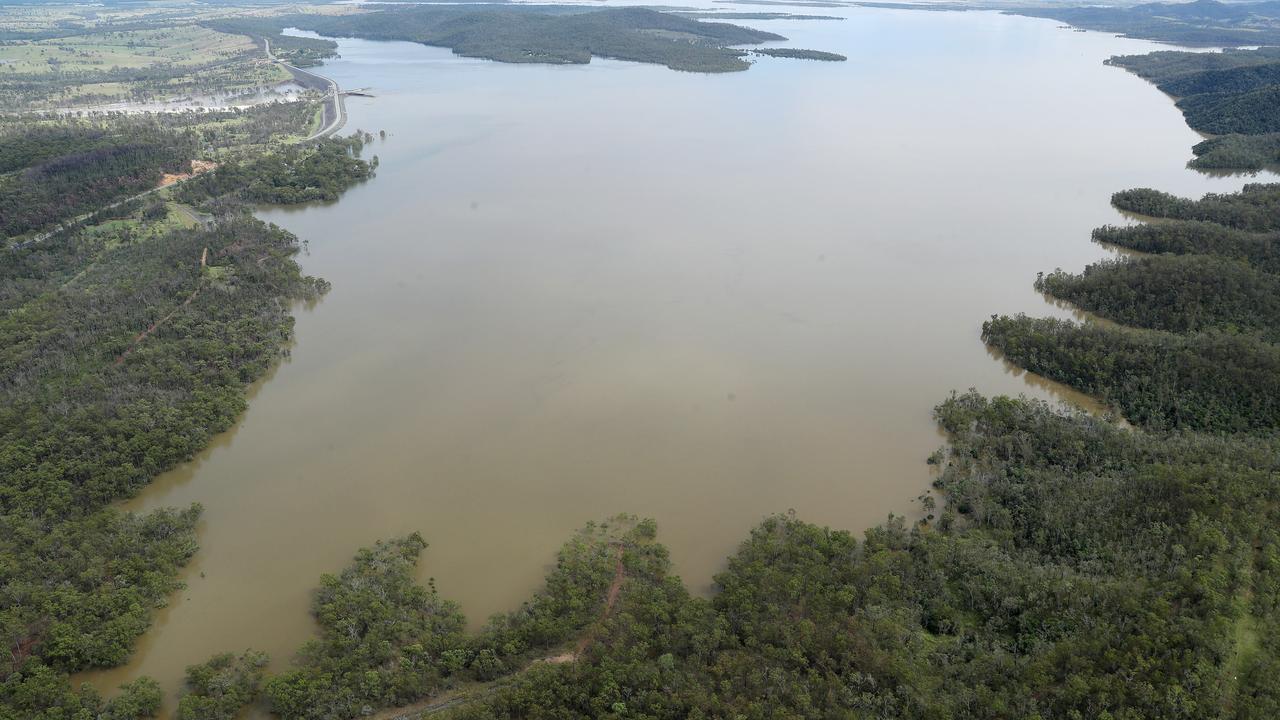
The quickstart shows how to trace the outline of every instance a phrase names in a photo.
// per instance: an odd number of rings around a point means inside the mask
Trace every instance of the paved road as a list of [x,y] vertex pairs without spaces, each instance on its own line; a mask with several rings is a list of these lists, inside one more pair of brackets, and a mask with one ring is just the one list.
[[321,128],[315,133],[305,139],[305,141],[315,140],[332,135],[345,125],[347,118],[342,93],[336,81],[309,71],[298,68],[275,57],[271,50],[269,38],[263,37],[267,59],[280,65],[290,72],[298,84],[305,88],[327,90],[324,101]]

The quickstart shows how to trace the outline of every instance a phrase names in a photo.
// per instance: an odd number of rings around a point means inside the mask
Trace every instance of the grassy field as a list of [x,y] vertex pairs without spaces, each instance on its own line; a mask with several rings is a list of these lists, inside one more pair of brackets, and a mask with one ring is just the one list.
[[78,72],[108,70],[114,68],[146,68],[163,64],[178,67],[194,67],[232,59],[255,51],[255,45],[245,36],[224,34],[193,25],[162,28],[98,33],[34,41],[18,41],[0,47],[0,73],[36,73],[49,71]]

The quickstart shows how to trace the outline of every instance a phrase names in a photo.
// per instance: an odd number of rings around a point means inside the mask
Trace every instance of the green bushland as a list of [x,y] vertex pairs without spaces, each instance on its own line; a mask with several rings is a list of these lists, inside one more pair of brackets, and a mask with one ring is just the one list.
[[1120,210],[1146,216],[1179,220],[1195,220],[1211,222],[1241,230],[1262,232],[1280,230],[1280,184],[1266,184],[1252,183],[1245,185],[1240,192],[1226,194],[1208,193],[1198,200],[1184,198],[1160,191],[1146,188],[1126,190],[1112,194],[1112,204]]
[[1208,70],[1176,75],[1157,85],[1161,90],[1176,97],[1218,93],[1244,93],[1263,89],[1280,84],[1280,56],[1272,62],[1245,65],[1229,68]]
[[1280,166],[1280,132],[1256,135],[1231,134],[1207,139],[1193,146],[1192,151],[1195,157],[1189,164],[1192,168],[1204,170],[1260,170]]
[[1183,333],[1214,329],[1254,333],[1271,343],[1280,340],[1280,276],[1261,272],[1239,261],[1206,255],[1165,255],[1160,256],[1118,259],[1091,264],[1080,274],[1069,274],[1059,270],[1037,279],[1035,288],[1110,320],[1130,326]]
[[[306,124],[315,108],[310,102],[264,104],[246,110],[80,118],[38,116],[0,119],[0,235],[9,238],[37,233],[111,203],[156,187],[163,173],[189,173],[192,159],[222,160],[228,153],[257,155],[283,133],[292,133]],[[343,185],[332,178],[359,170],[361,161],[336,158],[339,146],[324,145],[316,159],[298,148],[281,150],[281,158],[307,159],[304,182],[317,186],[324,181],[323,196],[332,200]],[[293,202],[307,199],[298,187],[291,193],[287,190],[301,181],[289,178],[291,163],[261,168],[271,172],[269,182],[281,186],[270,202]],[[347,155],[360,151],[360,141],[347,141]],[[239,180],[259,180],[241,172]]]
[[[105,508],[112,500],[131,494],[156,475],[200,451],[212,435],[228,428],[244,407],[244,386],[262,375],[292,331],[285,298],[315,294],[319,284],[297,273],[295,237],[246,217],[202,232],[178,231],[104,250],[71,283],[33,288],[0,319],[0,473],[7,479],[0,491],[0,553],[10,560],[0,566],[6,611],[0,618],[15,670],[36,659],[64,671],[117,665],[127,658],[133,639],[148,626],[149,611],[177,587],[173,575],[195,550],[194,525],[199,509],[134,516]],[[134,341],[139,332],[166,316],[167,320],[142,342]],[[199,258],[207,247],[210,267],[202,269]],[[40,253],[44,244],[16,253]]]
[[1216,223],[1197,220],[1168,220],[1155,223],[1120,226],[1104,226],[1094,230],[1092,236],[1095,241],[1114,245],[1149,254],[1214,255],[1242,261],[1263,272],[1280,273],[1280,233],[1256,233],[1233,229]]
[[1212,432],[1259,432],[1280,429],[1280,345],[1275,345],[1280,307],[1274,230],[1280,228],[1280,185],[1248,184],[1239,193],[1209,194],[1196,201],[1145,188],[1116,193],[1111,200],[1118,208],[1168,220],[1130,227],[1096,229],[1093,239],[1161,255],[1097,264],[1078,276],[1059,272],[1039,278],[1036,287],[1131,327],[1112,327],[1024,317],[994,317],[983,326],[983,339],[1016,364],[1111,402],[1134,424],[1154,430],[1185,429]]
[[0,106],[7,110],[28,109],[50,109],[59,107],[91,105],[96,103],[127,101],[141,102],[215,93],[279,83],[288,79],[282,68],[261,65],[254,52],[231,57],[219,58],[196,64],[160,62],[142,67],[101,63],[97,65],[68,68],[53,64],[41,70],[3,71],[4,65],[0,65]]
[[228,159],[214,171],[185,182],[176,192],[176,197],[184,202],[197,205],[226,200],[279,204],[334,200],[353,183],[369,179],[376,166],[376,161],[368,162],[358,156],[367,138],[363,135],[343,138],[327,138],[310,145],[290,145],[265,153],[256,153],[248,159]]
[[640,8],[585,10],[565,6],[493,7],[462,7],[434,6],[392,9],[341,16],[297,15],[276,19],[278,26],[293,26],[333,36],[351,36],[379,40],[403,40],[450,48],[458,55],[516,63],[587,63],[595,56],[666,65],[670,69],[701,72],[743,71],[750,66],[732,46],[784,39],[778,35],[724,23],[702,22],[687,17]]
[[1021,367],[1111,402],[1134,424],[1155,429],[1188,429],[1222,432],[1252,431],[1280,427],[1280,347],[1246,336],[1221,332],[1208,332],[1190,335],[1105,327],[1050,318],[996,316],[983,324],[982,339]]
[[1232,133],[1259,134],[1280,132],[1280,85],[1271,85],[1263,88],[1244,92],[1219,92],[1207,93],[1184,98],[1178,101],[1178,106],[1183,112],[1189,126],[1202,132],[1219,135]]
[[[191,457],[244,411],[246,386],[268,370],[292,334],[290,302],[322,293],[328,284],[302,275],[294,259],[298,238],[257,220],[224,197],[218,222],[208,229],[191,229],[169,209],[167,191],[102,209],[38,242],[12,243],[0,253],[0,491],[0,634],[6,651],[0,664],[0,720],[86,720],[151,716],[159,703],[159,688],[143,679],[106,704],[91,688],[71,691],[67,673],[122,664],[156,608],[181,586],[176,573],[195,551],[199,507],[137,515],[115,511],[110,503],[134,493],[157,474]],[[40,119],[10,121],[0,142],[0,157],[14,173],[66,164],[82,172],[76,160],[105,142],[107,149],[147,123],[125,118],[67,121]],[[206,152],[244,155],[255,138],[272,142],[296,114],[291,107],[166,119],[156,131],[200,139]],[[341,162],[310,162],[308,182],[331,192],[368,175],[349,155]],[[204,692],[212,700],[200,710],[217,710],[227,698]],[[47,192],[46,171],[31,193]],[[11,128],[36,128],[27,136]],[[293,188],[282,175],[271,180]],[[309,147],[307,158],[324,151]]]
[[100,123],[75,121],[39,126],[21,122],[0,124],[0,203],[0,234],[9,238],[44,229],[108,203],[156,187],[163,173],[187,172],[198,148],[191,134],[175,132],[159,122],[131,119],[109,130]]

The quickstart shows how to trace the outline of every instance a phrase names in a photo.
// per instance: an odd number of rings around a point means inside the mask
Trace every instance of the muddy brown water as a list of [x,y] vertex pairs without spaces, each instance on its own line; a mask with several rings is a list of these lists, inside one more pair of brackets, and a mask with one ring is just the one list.
[[823,8],[847,20],[749,22],[794,38],[785,45],[846,53],[845,64],[763,58],[746,73],[706,76],[602,59],[585,66],[520,66],[457,58],[437,47],[345,40],[323,71],[345,87],[369,88],[374,98],[348,98],[349,127],[388,133],[366,150],[382,160],[377,176],[332,204],[260,213],[308,241],[302,267],[333,282],[333,292],[313,307],[300,307],[292,356],[254,390],[243,420],[194,460],[159,479],[126,507],[136,511],[201,502],[200,552],[182,575],[189,586],[158,614],[127,667],[79,676],[105,688],[146,673],[176,692],[184,666],[220,651],[267,650],[279,669],[313,632],[307,600],[321,573],[339,571],[358,546],[418,529],[430,542],[419,573],[461,604],[473,623],[516,605],[537,587],[558,546],[586,521],[625,511],[655,518],[678,571],[696,592],[708,592],[726,557],[764,515],[792,510],[804,519],[859,531],[895,514],[910,514],[930,478],[924,459],[942,443],[929,412],[953,389],[1083,400],[1004,364],[978,340],[980,322],[993,313],[1071,314],[1034,292],[1035,272],[1080,267],[1109,253],[1088,240],[1094,225],[1124,221],[1107,203],[1112,191],[1142,184],[1184,194],[1236,190],[1246,179],[1205,177],[1183,167],[1195,140],[1169,99],[1134,76],[1101,64],[1108,55],[1155,50],[1154,44],[1059,29],[1054,22],[997,15]]

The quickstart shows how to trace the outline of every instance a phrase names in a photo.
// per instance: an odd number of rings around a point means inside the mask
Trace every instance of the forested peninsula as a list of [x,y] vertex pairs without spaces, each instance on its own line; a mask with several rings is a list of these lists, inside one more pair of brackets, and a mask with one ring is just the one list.
[[279,27],[296,27],[331,36],[410,41],[449,48],[459,55],[513,63],[587,64],[593,56],[660,64],[675,70],[698,72],[726,72],[746,70],[750,65],[734,46],[786,39],[776,34],[724,23],[709,22],[643,8],[587,10],[574,6],[496,6],[479,8],[467,6],[418,6],[351,15],[289,15],[274,20]]
[[1108,63],[1122,67],[1148,80],[1175,99],[1189,126],[1212,137],[1196,145],[1191,167],[1207,170],[1255,170],[1280,166],[1280,48],[1266,47],[1252,50],[1228,50],[1218,53],[1201,53],[1166,51],[1139,56],[1123,56],[1110,59]]

